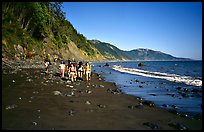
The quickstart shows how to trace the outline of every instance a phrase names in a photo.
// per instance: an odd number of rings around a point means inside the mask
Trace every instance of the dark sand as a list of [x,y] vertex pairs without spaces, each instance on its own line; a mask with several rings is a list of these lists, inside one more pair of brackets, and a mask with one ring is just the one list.
[[[8,72],[2,75],[2,129],[18,129],[33,130],[37,129],[48,130],[153,130],[151,129],[160,130],[182,130],[180,129],[198,130],[202,130],[202,120],[184,118],[165,110],[144,105],[141,107],[132,109],[127,106],[134,106],[139,104],[138,99],[134,96],[122,94],[114,94],[110,92],[110,89],[114,90],[118,88],[113,83],[105,82],[99,79],[98,75],[94,73],[90,82],[82,81],[78,81],[73,84],[61,79],[57,74],[51,73],[48,75],[43,74],[41,69],[24,69],[15,73]],[[62,95],[54,95],[53,91],[60,91]],[[69,96],[70,92],[74,90],[74,96]],[[12,109],[7,106],[14,106]]]

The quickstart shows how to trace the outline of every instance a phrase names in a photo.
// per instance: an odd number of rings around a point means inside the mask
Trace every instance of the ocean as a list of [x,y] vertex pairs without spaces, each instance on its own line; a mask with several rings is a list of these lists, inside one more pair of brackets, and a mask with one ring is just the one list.
[[[157,107],[175,111],[181,113],[187,117],[192,117],[196,115],[202,115],[202,61],[127,61],[129,62],[92,62],[92,70],[102,75],[105,81],[114,82],[121,91],[125,94],[129,94],[138,97],[140,97],[145,100],[153,101],[156,106]],[[138,66],[139,62],[145,65],[143,66]],[[109,65],[105,66],[106,63]]]

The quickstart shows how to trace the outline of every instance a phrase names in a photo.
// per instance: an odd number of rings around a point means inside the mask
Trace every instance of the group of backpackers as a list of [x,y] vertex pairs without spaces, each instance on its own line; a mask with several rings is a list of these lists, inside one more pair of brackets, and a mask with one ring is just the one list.
[[[67,75],[67,76],[72,82],[76,81],[77,78],[81,80],[83,80],[83,75],[85,75],[85,78],[88,82],[91,78],[91,66],[89,62],[87,62],[86,61],[85,66],[81,60],[77,65],[77,62],[73,61],[73,62],[70,60],[69,59],[65,65],[65,62],[62,60],[60,64],[59,65],[60,72],[61,78],[63,78]],[[44,62],[45,68],[46,71],[45,71],[48,75],[48,68],[51,63],[49,57],[50,56],[47,56]],[[66,74],[64,73],[68,73]]]
[[83,74],[87,76],[85,77],[87,81],[90,80],[91,76],[91,66],[89,62],[86,62],[84,66],[82,61],[81,61],[77,64],[78,63],[73,61],[72,63],[69,59],[68,61],[65,65],[65,63],[62,59],[60,66],[59,64],[60,68],[60,71],[62,79],[65,75],[65,73],[67,73],[67,77],[73,82],[76,81],[77,78],[81,80],[83,80]]

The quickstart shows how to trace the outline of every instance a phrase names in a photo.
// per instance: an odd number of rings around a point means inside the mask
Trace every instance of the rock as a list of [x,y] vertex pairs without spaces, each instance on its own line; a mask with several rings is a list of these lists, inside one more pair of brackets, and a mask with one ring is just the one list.
[[37,125],[37,122],[33,122],[34,125]]
[[137,79],[134,81],[138,83],[141,81]]
[[148,95],[156,96],[156,94],[150,94]]
[[103,88],[105,87],[102,85],[98,85]]
[[74,96],[75,95],[73,90],[72,92],[71,90],[71,94],[67,94],[66,96]]
[[38,91],[34,91],[33,94],[38,94],[39,92]]
[[179,107],[175,105],[171,105],[174,109],[178,109]]
[[59,95],[63,94],[59,91],[54,91],[54,93],[53,91],[54,95]]
[[17,105],[14,104],[6,106],[6,108],[4,109],[8,110],[13,109],[17,107]]
[[155,106],[154,102],[150,101],[145,101],[141,102],[145,105],[146,105],[150,107],[154,107]]
[[103,66],[107,66],[108,68],[109,64],[107,63]]
[[86,90],[86,93],[91,94],[93,92],[90,90]]
[[31,79],[27,79],[26,81],[30,82],[34,80]]
[[190,90],[186,88],[184,88],[184,92],[189,92]]
[[87,101],[84,103],[89,105],[92,104],[88,101]]
[[144,66],[145,66],[143,63],[139,63],[138,66],[141,66],[139,67]]
[[168,105],[166,104],[161,105],[164,107],[168,107]]
[[65,85],[68,87],[73,88],[75,86],[69,85]]
[[198,93],[200,91],[198,89],[194,89],[190,91],[193,93]]
[[101,108],[106,108],[106,105],[99,104],[98,107]]
[[68,112],[70,116],[74,116],[75,111],[73,110],[71,110]]
[[130,109],[134,109],[134,107],[135,106],[131,105],[127,107]]
[[182,95],[182,97],[190,97],[189,94],[184,93],[180,95]]
[[188,130],[188,126],[187,128],[184,124],[178,123],[169,123],[168,125],[176,129],[181,130]]
[[184,88],[180,87],[175,88],[178,90],[184,91]]
[[160,126],[156,123],[145,122],[145,123],[142,124],[148,126],[152,129],[155,130],[160,130]]
[[138,103],[140,104],[133,106],[136,108],[142,108],[143,106],[143,104],[142,103]]
[[174,94],[170,95],[174,98],[177,96]]

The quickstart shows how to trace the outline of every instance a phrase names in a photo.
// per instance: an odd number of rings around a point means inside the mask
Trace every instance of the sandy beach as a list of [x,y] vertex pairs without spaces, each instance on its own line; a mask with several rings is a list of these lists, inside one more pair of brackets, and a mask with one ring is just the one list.
[[98,74],[94,72],[90,81],[79,81],[72,83],[65,78],[61,79],[55,71],[51,71],[47,76],[44,72],[44,69],[40,68],[19,68],[17,71],[7,68],[2,70],[2,126],[2,130],[202,130],[202,119],[191,119],[179,116],[166,110],[153,107],[141,103],[140,98],[133,96],[121,93],[113,83],[103,81],[103,78]]

